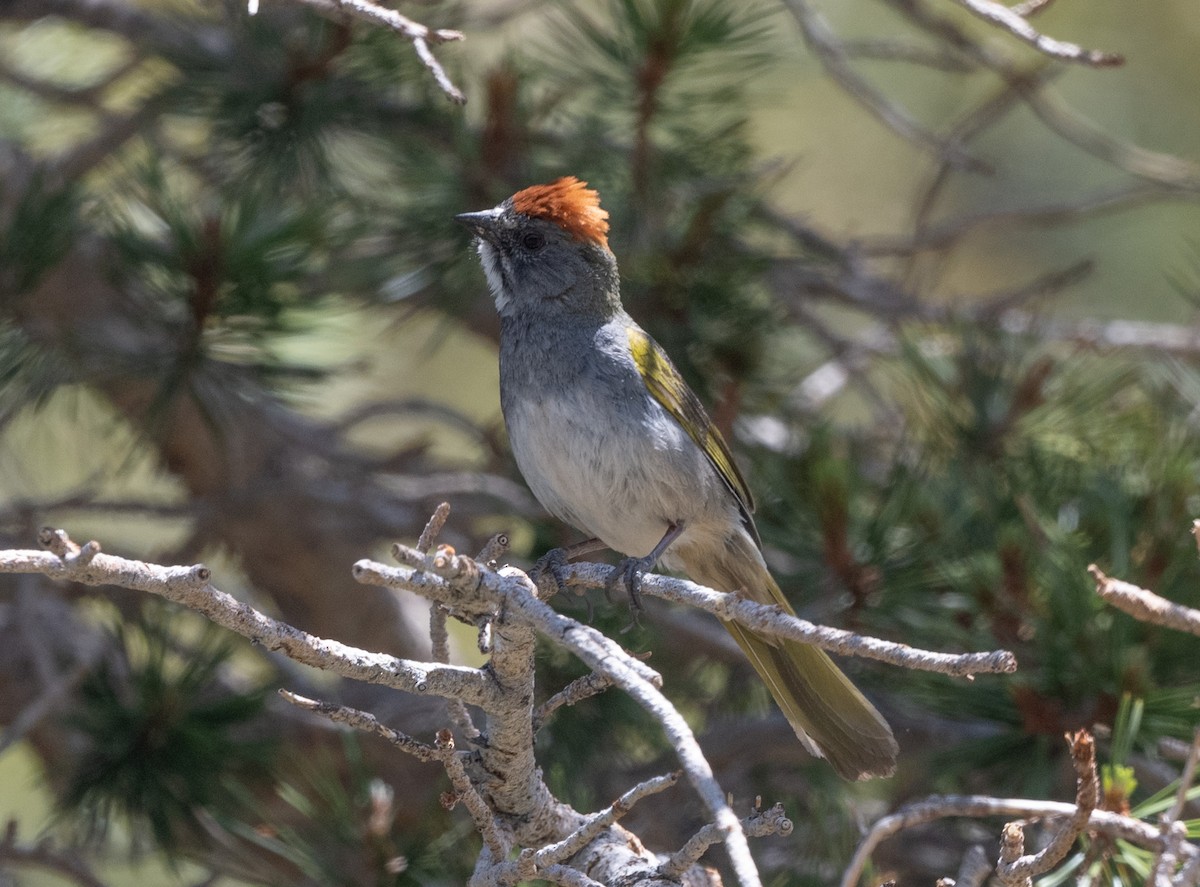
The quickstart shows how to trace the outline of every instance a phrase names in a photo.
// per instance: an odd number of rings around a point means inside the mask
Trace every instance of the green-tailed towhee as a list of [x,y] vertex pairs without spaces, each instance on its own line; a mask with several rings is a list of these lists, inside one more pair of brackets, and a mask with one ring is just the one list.
[[[599,195],[573,176],[522,190],[492,209],[456,216],[476,235],[478,253],[501,319],[500,386],[503,412],[516,462],[534,494],[552,514],[630,558],[620,568],[629,579],[660,562],[702,584],[793,612],[766,566],[752,517],[752,497],[722,437],[669,358],[621,307],[617,262],[607,243],[608,213],[599,207]],[[759,634],[729,621],[725,625],[750,660],[806,748],[827,758],[841,776],[855,780],[892,774],[899,750],[888,724],[823,651],[813,646]]]

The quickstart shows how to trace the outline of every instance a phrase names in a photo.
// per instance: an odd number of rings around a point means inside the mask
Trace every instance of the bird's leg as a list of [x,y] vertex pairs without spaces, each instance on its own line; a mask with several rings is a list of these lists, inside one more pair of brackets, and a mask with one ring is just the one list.
[[630,609],[633,615],[633,624],[625,630],[637,624],[637,614],[642,609],[639,597],[642,573],[652,570],[664,553],[683,531],[684,527],[683,522],[669,523],[663,537],[647,556],[640,558],[625,558],[613,570],[607,579],[605,589],[606,595],[610,595],[620,584],[624,584],[630,598]]
[[[572,559],[605,548],[604,544],[597,538],[592,538],[564,547],[551,549],[536,561],[528,574],[543,593],[543,598],[547,599],[565,588],[564,568]],[[553,580],[554,586],[543,590],[543,580]]]

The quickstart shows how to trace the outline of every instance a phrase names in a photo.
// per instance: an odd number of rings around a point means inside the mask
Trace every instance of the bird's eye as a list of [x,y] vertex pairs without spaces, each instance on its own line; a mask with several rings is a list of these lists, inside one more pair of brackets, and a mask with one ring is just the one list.
[[522,237],[522,245],[528,250],[535,251],[541,248],[545,245],[545,237],[539,232],[533,231],[525,233]]

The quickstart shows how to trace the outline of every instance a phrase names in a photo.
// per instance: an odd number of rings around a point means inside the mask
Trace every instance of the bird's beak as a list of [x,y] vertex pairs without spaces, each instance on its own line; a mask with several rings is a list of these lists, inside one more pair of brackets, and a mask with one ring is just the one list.
[[476,236],[494,245],[497,243],[497,230],[498,210],[493,209],[489,210],[459,214],[454,217],[456,221],[464,225]]

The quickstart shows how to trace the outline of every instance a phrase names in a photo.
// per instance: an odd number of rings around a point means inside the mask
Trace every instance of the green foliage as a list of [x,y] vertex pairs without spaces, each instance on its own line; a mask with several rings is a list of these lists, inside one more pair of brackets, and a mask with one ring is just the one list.
[[208,624],[195,641],[184,641],[172,625],[175,615],[164,606],[147,605],[138,615],[115,626],[117,658],[105,659],[86,677],[80,688],[80,703],[67,718],[67,726],[80,734],[83,746],[60,802],[62,812],[79,821],[87,834],[103,838],[110,823],[120,817],[151,836],[158,845],[171,850],[186,842],[187,833],[200,829],[198,818],[202,813],[222,819],[243,812],[238,797],[239,787],[269,779],[274,740],[250,730],[251,722],[263,713],[264,689],[236,691],[221,684],[221,672],[227,667],[234,647],[225,633]]
[[221,824],[263,853],[284,860],[311,883],[325,885],[392,887],[469,876],[470,866],[449,851],[454,841],[464,840],[466,825],[455,825],[436,815],[417,829],[402,826],[396,816],[394,788],[372,775],[355,734],[344,734],[340,753],[321,754],[284,750],[279,770],[288,772],[289,780],[279,782],[269,804],[245,788],[239,793],[246,812]]
[[1012,678],[983,677],[970,685],[931,675],[884,672],[896,690],[951,718],[992,723],[1001,733],[982,743],[974,735],[954,752],[955,773],[989,767],[1037,782],[1051,771],[1030,766],[1028,736],[1046,736],[1049,756],[1059,755],[1063,731],[1113,720],[1123,693],[1145,699],[1145,722],[1174,735],[1189,735],[1198,715],[1193,703],[1200,687],[1189,665],[1192,639],[1115,614],[1096,597],[1085,567],[1093,561],[1183,603],[1197,603],[1195,545],[1185,534],[1192,509],[1186,494],[1200,478],[1200,450],[1189,427],[1194,404],[1163,383],[1156,365],[1065,354],[1010,337],[967,331],[928,352],[915,344],[907,348],[888,377],[879,380],[898,413],[898,436],[875,429],[852,439],[827,427],[808,428],[805,450],[794,458],[760,457],[758,485],[779,493],[763,505],[766,540],[795,556],[791,586],[803,589],[825,588],[841,594],[853,623],[866,630],[926,648],[975,650],[1002,647],[1015,651],[1021,668]]
[[44,273],[58,263],[80,233],[76,211],[80,193],[74,182],[66,185],[52,183],[40,168],[27,182],[0,184],[0,202],[8,196],[7,191],[15,191],[14,205],[6,218],[0,218],[0,292],[10,299],[29,291]]

